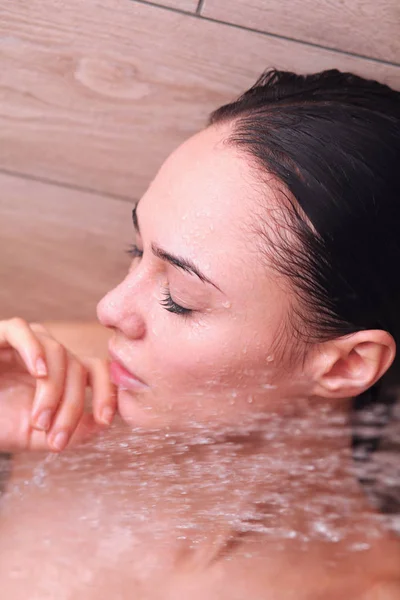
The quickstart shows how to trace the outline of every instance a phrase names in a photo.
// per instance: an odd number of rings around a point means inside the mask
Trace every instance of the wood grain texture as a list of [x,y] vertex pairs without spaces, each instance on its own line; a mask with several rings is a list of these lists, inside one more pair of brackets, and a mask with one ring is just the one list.
[[68,0],[14,0],[0,5],[0,168],[41,178],[126,197],[141,197],[165,157],[181,142],[203,126],[210,111],[248,88],[265,68],[272,66],[306,73],[336,67],[379,79],[400,89],[400,68],[247,31],[168,10],[127,0]]
[[130,217],[131,207],[129,202],[77,191],[11,176],[0,174],[0,283],[0,319],[20,316],[29,320],[53,320],[96,319],[96,304],[105,293],[123,279],[129,266],[130,258],[124,251],[131,240],[132,228]]
[[261,0],[205,0],[201,14],[205,16],[306,42],[310,42],[333,48],[400,64],[400,0],[347,0],[343,2],[332,2],[332,0]]
[[151,0],[152,3],[162,6],[168,7],[175,8],[189,12],[195,13],[198,5],[198,0]]

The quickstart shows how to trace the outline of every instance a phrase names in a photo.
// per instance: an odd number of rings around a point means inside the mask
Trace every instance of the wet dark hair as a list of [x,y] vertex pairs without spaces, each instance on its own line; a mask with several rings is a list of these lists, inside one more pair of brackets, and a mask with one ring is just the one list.
[[[308,75],[270,69],[263,73],[252,87],[234,101],[215,110],[209,118],[208,125],[229,123],[231,127],[227,142],[243,151],[252,158],[261,177],[274,175],[288,192],[284,206],[284,219],[293,236],[289,239],[283,226],[278,244],[267,237],[268,228],[260,226],[259,232],[266,240],[265,248],[276,270],[290,279],[299,301],[290,321],[298,337],[309,343],[328,340],[360,330],[381,329],[388,331],[400,345],[400,94],[386,85],[335,69]],[[360,406],[376,401],[379,385],[375,385],[354,402]]]

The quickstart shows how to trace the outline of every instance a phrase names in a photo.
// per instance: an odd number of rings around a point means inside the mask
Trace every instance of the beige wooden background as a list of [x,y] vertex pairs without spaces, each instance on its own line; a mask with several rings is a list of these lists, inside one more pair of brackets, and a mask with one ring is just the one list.
[[129,242],[131,201],[139,198],[168,152],[203,125],[210,111],[248,88],[265,68],[273,66],[305,73],[334,67],[374,78],[400,89],[400,0],[157,0],[0,0],[0,318],[19,315],[30,320],[51,319],[93,319],[98,298],[122,278],[129,262],[124,250]]

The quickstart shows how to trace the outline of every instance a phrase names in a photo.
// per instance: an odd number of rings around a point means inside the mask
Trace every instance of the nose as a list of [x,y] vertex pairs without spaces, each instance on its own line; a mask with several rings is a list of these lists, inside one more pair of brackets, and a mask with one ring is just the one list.
[[146,331],[146,326],[144,316],[140,310],[138,305],[139,296],[140,292],[132,281],[129,274],[119,285],[108,292],[100,301],[97,306],[97,316],[100,323],[106,327],[118,329],[129,339],[140,339],[144,338]]

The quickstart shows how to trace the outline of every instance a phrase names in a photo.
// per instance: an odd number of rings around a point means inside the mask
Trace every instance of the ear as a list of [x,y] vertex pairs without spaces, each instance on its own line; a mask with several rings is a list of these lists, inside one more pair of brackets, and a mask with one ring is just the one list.
[[392,336],[387,332],[380,330],[366,330],[347,335],[321,344],[312,354],[310,358],[312,362],[311,367],[313,382],[313,394],[328,398],[346,398],[358,396],[369,388],[381,378],[391,365],[395,357],[396,351],[396,345]]

